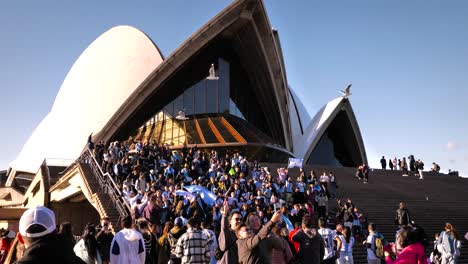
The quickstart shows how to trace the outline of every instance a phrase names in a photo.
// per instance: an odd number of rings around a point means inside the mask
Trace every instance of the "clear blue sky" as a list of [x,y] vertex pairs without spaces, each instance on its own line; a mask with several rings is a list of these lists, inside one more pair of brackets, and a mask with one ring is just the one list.
[[[371,166],[377,166],[381,155],[402,157],[411,154],[423,159],[428,167],[435,160],[445,170],[451,168],[468,174],[468,43],[468,0],[438,1],[428,0],[360,1],[288,1],[267,1],[266,6],[272,26],[279,30],[290,85],[301,97],[312,116],[326,102],[338,96],[337,90],[342,89],[349,81],[353,83],[351,101],[364,138]],[[117,25],[131,25],[145,32],[159,47],[166,57],[190,35],[231,2],[223,0],[171,1],[43,1],[0,1],[0,84],[2,95],[2,110],[0,114],[1,144],[0,169],[6,169],[34,129],[48,112],[67,73],[77,58],[100,34]]]

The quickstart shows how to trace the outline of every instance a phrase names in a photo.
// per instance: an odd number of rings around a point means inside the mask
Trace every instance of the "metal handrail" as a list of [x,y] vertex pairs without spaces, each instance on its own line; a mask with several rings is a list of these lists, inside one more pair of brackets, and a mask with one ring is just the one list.
[[109,195],[111,199],[114,203],[120,215],[125,216],[129,216],[131,211],[131,207],[125,200],[122,195],[122,193],[115,182],[112,178],[109,173],[104,173],[101,167],[98,163],[90,149],[86,146],[82,153],[82,154],[78,160],[83,161],[85,159],[93,171],[93,175],[94,174],[98,180],[100,185],[104,187],[105,192]]

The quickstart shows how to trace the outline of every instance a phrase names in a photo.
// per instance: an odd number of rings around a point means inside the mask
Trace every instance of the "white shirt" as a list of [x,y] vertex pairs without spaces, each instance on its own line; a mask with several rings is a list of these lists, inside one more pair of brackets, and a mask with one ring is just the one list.
[[329,176],[327,175],[322,175],[320,178],[320,182],[329,182]]
[[366,242],[370,244],[371,244],[371,248],[367,248],[367,259],[371,260],[375,259],[379,259],[378,258],[375,254],[375,238],[373,234],[374,233],[372,233],[368,235],[367,240]]
[[342,248],[341,246],[340,252],[342,252],[346,254],[352,254],[353,248],[355,241],[354,237],[351,236],[349,240],[349,243],[347,243],[345,237],[342,235],[337,236],[339,237],[342,243]]
[[325,245],[324,244],[325,247],[324,260],[328,259],[334,256],[334,241],[333,243],[334,237],[334,233],[331,229],[327,228],[320,228],[318,231],[318,232],[322,237],[324,241]]

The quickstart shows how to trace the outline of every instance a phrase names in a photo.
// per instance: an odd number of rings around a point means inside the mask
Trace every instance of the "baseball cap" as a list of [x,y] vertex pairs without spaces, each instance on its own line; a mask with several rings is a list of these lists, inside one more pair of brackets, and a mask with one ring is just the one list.
[[174,224],[180,227],[184,226],[184,221],[182,217],[177,217],[175,220]]
[[[52,233],[56,228],[55,215],[53,211],[43,206],[37,206],[29,209],[24,212],[20,219],[19,224],[19,231],[22,236],[31,238],[40,237]],[[37,225],[42,226],[45,230],[39,232],[31,233],[29,229],[32,225]]]
[[10,230],[6,230],[2,235],[2,237],[6,238],[10,238],[11,239],[15,238],[16,234],[15,232]]

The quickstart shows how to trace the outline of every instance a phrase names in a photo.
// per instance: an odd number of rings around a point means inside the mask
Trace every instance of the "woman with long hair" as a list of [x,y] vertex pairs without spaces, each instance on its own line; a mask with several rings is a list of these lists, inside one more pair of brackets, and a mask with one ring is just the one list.
[[170,259],[170,252],[171,248],[170,244],[168,240],[168,235],[170,231],[173,227],[173,223],[171,221],[167,221],[169,222],[166,222],[161,236],[158,240],[157,247],[158,254],[158,259],[157,263],[167,263]]
[[397,256],[395,260],[392,259],[389,251],[384,248],[386,264],[427,264],[427,256],[425,256],[425,249],[428,244],[427,236],[422,228],[417,227],[410,229],[405,229],[398,233],[396,240],[397,245],[403,249],[399,254],[396,249],[398,247],[392,247],[393,253]]
[[82,259],[85,263],[90,264],[101,264],[102,262],[100,254],[98,248],[96,237],[96,230],[93,224],[88,224],[84,229],[82,238],[74,247],[74,251],[77,256]]
[[58,235],[63,242],[68,244],[67,245],[71,248],[75,247],[76,241],[72,231],[72,226],[70,222],[62,222],[64,223],[60,224]]
[[342,246],[341,246],[339,259],[337,259],[337,264],[353,264],[353,248],[355,241],[355,240],[351,233],[351,229],[347,226],[343,226],[342,234],[337,237],[342,241]]
[[460,252],[461,244],[460,239],[454,227],[449,223],[445,223],[445,231],[441,232],[439,237],[438,244],[439,244],[438,249],[441,254],[442,252],[442,264],[454,264],[458,263],[458,257],[460,256]]
[[294,259],[294,257],[290,247],[287,240],[286,240],[282,234],[282,231],[284,224],[279,222],[274,225],[272,229],[272,233],[281,241],[281,249],[272,248],[271,264],[286,264],[293,263]]
[[145,264],[153,264],[157,258],[157,253],[156,246],[157,242],[156,237],[150,230],[150,227],[148,222],[145,218],[141,218],[137,220],[137,230],[141,233],[143,237],[146,255],[145,260]]

